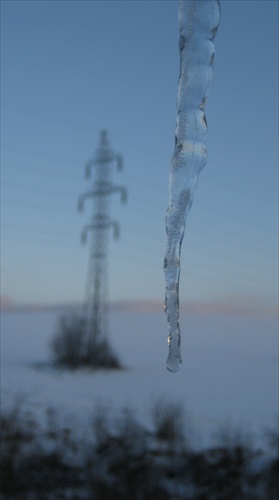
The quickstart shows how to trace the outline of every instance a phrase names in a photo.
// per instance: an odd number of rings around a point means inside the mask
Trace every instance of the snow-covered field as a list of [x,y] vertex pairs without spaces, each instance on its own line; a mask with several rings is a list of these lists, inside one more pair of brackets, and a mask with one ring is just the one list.
[[180,372],[174,374],[167,371],[165,365],[167,354],[167,327],[164,313],[133,311],[123,310],[112,310],[110,317],[110,339],[127,370],[120,371],[80,371],[72,372],[55,370],[49,367],[49,343],[54,334],[61,311],[32,311],[2,312],[1,339],[1,403],[4,408],[10,407],[18,396],[22,396],[26,407],[32,411],[38,419],[42,418],[48,408],[55,409],[63,418],[75,420],[79,426],[85,426],[96,407],[102,405],[117,415],[125,406],[131,408],[140,420],[148,425],[151,417],[151,410],[157,400],[163,399],[168,402],[181,403],[185,411],[185,425],[194,437],[196,447],[206,445],[211,440],[213,433],[225,425],[238,426],[259,436],[267,429],[274,429],[278,418],[278,338],[276,319],[231,315],[201,315],[190,313],[182,313],[181,318],[183,363]]

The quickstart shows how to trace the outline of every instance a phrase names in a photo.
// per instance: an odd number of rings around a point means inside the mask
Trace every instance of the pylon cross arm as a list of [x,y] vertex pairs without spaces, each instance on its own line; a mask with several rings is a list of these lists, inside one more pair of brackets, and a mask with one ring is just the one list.
[[127,201],[127,191],[125,187],[123,186],[113,186],[110,188],[110,192],[120,192],[121,194],[121,202],[124,203]]
[[79,212],[83,210],[84,206],[84,201],[86,198],[96,196],[96,194],[95,190],[91,190],[91,191],[86,192],[81,195],[80,196],[78,200],[78,210]]
[[106,220],[95,220],[97,221],[91,223],[84,226],[81,233],[81,239],[82,243],[86,243],[87,239],[88,232],[96,230],[98,231],[101,230],[105,230],[112,226],[113,230],[113,235],[115,239],[118,239],[120,234],[120,226],[118,222],[119,221],[113,220],[108,219]]

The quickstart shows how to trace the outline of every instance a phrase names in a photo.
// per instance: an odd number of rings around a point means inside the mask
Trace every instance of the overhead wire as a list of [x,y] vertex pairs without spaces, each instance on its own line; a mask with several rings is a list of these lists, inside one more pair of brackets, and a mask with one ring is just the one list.
[[[258,227],[263,231],[271,233],[273,229],[265,224],[254,221],[235,213],[232,212],[223,207],[221,212],[219,206],[196,199],[195,204],[208,212],[218,213],[218,216],[227,220],[228,218],[235,221],[240,226],[244,226],[249,228],[254,227]],[[28,192],[45,194],[53,197],[56,194],[63,195],[64,198],[73,199],[74,196],[78,197],[78,191],[62,190],[59,188],[58,192],[52,188],[50,189],[45,188],[40,185],[32,185],[23,183],[16,181],[2,181],[2,192],[4,193],[6,189],[14,189]],[[140,184],[153,191],[161,192],[157,185],[152,184],[144,179],[140,179],[136,176],[129,174],[127,174],[122,177],[122,182],[125,181],[125,177],[138,185]],[[138,208],[140,208],[140,212],[148,212],[149,216],[151,211],[157,215],[157,210],[160,211],[161,220],[165,215],[161,213],[162,207],[153,199],[151,205],[147,206],[138,204]],[[78,176],[72,176],[71,180],[78,182]],[[51,176],[57,177],[58,172],[51,172]],[[70,179],[70,175],[68,172],[66,179]],[[137,203],[133,199],[132,203]],[[61,176],[65,178],[62,173],[61,171]],[[131,199],[129,205],[131,207]],[[167,207],[167,201],[165,205]],[[42,175],[38,172],[39,175]]]
[[[4,193],[8,185],[9,191],[14,189],[29,193],[45,194],[52,197],[53,200],[57,199],[56,194],[63,195],[63,200],[73,200],[78,193],[69,190],[57,191],[40,186],[23,184],[18,181],[10,181],[2,183],[2,189]],[[136,214],[144,219],[148,215],[148,220],[158,220],[158,215],[162,221],[165,215],[161,213],[161,207],[153,201],[148,207],[144,204],[142,205],[133,198],[129,203],[129,210],[134,210]],[[29,199],[21,201],[17,199],[16,202],[10,201],[13,207],[19,207],[34,208],[47,212],[53,212],[71,216],[68,210],[65,210],[61,207],[54,208],[53,205],[42,205],[41,202],[35,202]],[[245,220],[242,216],[237,222],[238,228],[238,236],[244,236],[244,245],[242,244],[242,251],[248,243],[250,248],[254,243],[250,242],[251,234],[247,239],[247,226],[251,231],[251,225],[267,232],[272,232],[271,228],[262,224],[258,224],[254,221]],[[76,166],[77,162],[64,157],[60,157],[26,148],[16,148],[17,151],[24,151],[27,155],[54,161],[64,165],[66,162]],[[137,185],[143,186],[151,191],[161,193],[161,189],[157,185],[149,183],[149,181],[129,173],[122,175],[121,180],[125,179],[129,180]],[[195,203],[203,207],[208,211],[217,212],[217,214],[227,220],[228,217],[236,221],[237,215],[223,208],[221,214],[219,207],[209,203],[196,201]],[[42,169],[38,169],[33,165],[29,165],[28,170],[40,176],[64,176],[62,169],[53,169],[46,171]],[[192,228],[194,232],[201,234],[209,240],[219,235],[220,236],[220,227],[213,235],[214,225],[210,226],[210,230],[207,230],[207,226],[199,225],[201,226]],[[136,235],[147,236],[147,229],[140,231],[139,227],[135,230],[133,226],[126,224],[126,229],[128,228],[129,234]],[[78,177],[67,172],[67,179],[73,181],[77,181]],[[145,251],[146,247],[141,240],[137,248]],[[149,236],[157,240],[156,233],[150,231]],[[231,238],[231,243],[235,245],[235,229],[234,234]],[[14,146],[10,145],[7,147],[11,151],[15,150]],[[225,231],[228,239],[230,232],[226,227]],[[264,241],[262,241],[262,249],[266,249]],[[44,234],[52,238],[49,231]],[[239,229],[240,227],[244,227],[245,231]],[[18,164],[14,169],[20,168]],[[214,223],[216,227],[216,220],[214,217]],[[225,232],[222,227],[221,234]],[[33,237],[38,237],[38,235],[33,234]],[[9,163],[13,167],[13,161]],[[58,234],[54,237],[59,238]],[[259,245],[256,250],[259,251]],[[5,233],[7,234],[7,227]]]

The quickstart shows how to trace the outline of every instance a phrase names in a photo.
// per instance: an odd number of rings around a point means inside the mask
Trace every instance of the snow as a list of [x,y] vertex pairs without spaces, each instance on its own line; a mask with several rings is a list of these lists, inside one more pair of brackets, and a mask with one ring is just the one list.
[[182,349],[184,363],[180,373],[172,374],[165,369],[164,359],[167,346],[164,334],[165,320],[164,313],[127,310],[112,310],[110,319],[111,329],[110,340],[126,368],[121,371],[102,371],[92,372],[84,370],[71,372],[53,369],[49,366],[49,344],[54,334],[61,311],[40,311],[2,312],[1,345],[1,402],[4,407],[10,407],[18,396],[24,397],[24,404],[40,419],[45,417],[48,408],[56,409],[63,418],[75,421],[81,426],[87,426],[95,408],[102,406],[108,408],[111,413],[117,415],[126,407],[131,408],[139,420],[148,425],[151,420],[151,411],[156,401],[162,399],[169,402],[182,404],[184,408],[186,431],[193,428],[197,446],[207,445],[214,432],[223,425],[234,425],[260,436],[264,429],[275,428],[278,411],[278,373],[277,323],[275,317],[260,317],[254,316],[181,313],[181,321],[185,333]]

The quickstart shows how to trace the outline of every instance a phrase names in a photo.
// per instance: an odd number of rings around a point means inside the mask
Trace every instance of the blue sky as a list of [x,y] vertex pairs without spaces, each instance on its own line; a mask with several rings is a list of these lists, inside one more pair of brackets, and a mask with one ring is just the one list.
[[[20,304],[37,303],[47,304],[83,300],[89,248],[80,244],[80,232],[90,215],[90,202],[82,215],[76,209],[78,196],[90,185],[84,177],[84,165],[96,148],[100,129],[107,128],[113,148],[124,155],[124,172],[113,171],[113,181],[128,188],[128,203],[122,206],[117,195],[111,197],[111,214],[121,222],[121,239],[109,243],[110,300],[164,300],[164,279],[162,267],[165,247],[164,222],[168,199],[168,172],[174,145],[177,85],[179,68],[177,16],[178,1],[159,1],[1,1],[1,187],[2,231],[1,294]],[[215,41],[216,51],[214,80],[205,112],[209,128],[207,138],[208,162],[201,174],[197,191],[188,220],[183,244],[180,295],[181,302],[245,302],[272,307],[277,303],[278,167],[278,1],[221,1],[221,22]]]

